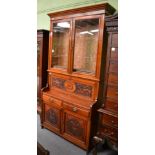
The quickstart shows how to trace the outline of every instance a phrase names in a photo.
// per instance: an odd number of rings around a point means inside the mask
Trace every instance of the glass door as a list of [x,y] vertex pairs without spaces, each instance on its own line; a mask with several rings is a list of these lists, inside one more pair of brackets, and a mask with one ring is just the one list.
[[74,57],[73,68],[73,72],[79,72],[89,74],[95,74],[96,68],[97,55],[98,47],[99,29],[99,18],[97,17],[95,18],[93,17],[89,18],[79,19],[75,20],[75,26],[74,51]]
[[51,61],[51,67],[56,68],[63,69],[67,70],[68,66],[68,55],[70,48],[70,41],[71,31],[70,33],[71,25],[71,21],[58,21],[53,23],[52,34],[52,41],[51,56],[52,54]]

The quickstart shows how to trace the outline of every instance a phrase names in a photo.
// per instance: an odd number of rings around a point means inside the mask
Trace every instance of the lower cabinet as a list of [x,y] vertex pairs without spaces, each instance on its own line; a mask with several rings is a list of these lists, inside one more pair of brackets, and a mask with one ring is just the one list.
[[87,149],[89,145],[89,135],[90,117],[90,112],[86,110],[76,106],[73,104],[67,103],[52,97],[45,95],[43,95],[43,104],[42,123],[43,127],[47,128],[73,143],[83,148],[83,149]]
[[89,144],[86,141],[87,125],[87,121],[86,119],[74,114],[75,113],[72,113],[68,111],[64,111],[64,121],[63,132],[63,136],[70,141],[77,144],[82,147],[85,147]]

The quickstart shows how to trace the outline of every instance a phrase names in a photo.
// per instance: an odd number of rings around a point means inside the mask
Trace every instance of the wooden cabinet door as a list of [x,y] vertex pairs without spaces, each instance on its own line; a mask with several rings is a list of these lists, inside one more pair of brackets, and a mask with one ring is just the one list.
[[78,145],[85,148],[86,146],[86,138],[87,124],[87,120],[86,122],[85,118],[79,116],[69,111],[64,111],[64,116],[63,120],[64,118],[63,131],[63,136],[67,139],[72,142],[74,142]]
[[48,127],[49,129],[58,133],[60,133],[60,127],[61,129],[60,125],[61,113],[61,109],[58,108],[50,105],[51,104],[45,103],[44,106],[45,110],[44,121],[44,125]]

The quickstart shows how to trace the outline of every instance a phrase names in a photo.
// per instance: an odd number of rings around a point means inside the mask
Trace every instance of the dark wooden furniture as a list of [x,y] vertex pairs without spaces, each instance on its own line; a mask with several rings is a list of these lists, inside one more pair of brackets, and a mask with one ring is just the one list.
[[45,87],[47,82],[47,76],[48,60],[48,49],[49,31],[45,30],[37,30],[37,110],[40,114],[41,109],[41,105],[40,107],[41,101],[41,88]]
[[48,70],[48,87],[44,88],[42,94],[42,98],[43,102],[42,107],[42,126],[54,132],[62,137],[88,151],[91,146],[90,143],[92,138],[96,132],[97,127],[96,120],[97,119],[96,110],[101,103],[97,100],[100,96],[99,91],[101,84],[103,81],[101,77],[101,70],[105,64],[106,48],[103,43],[106,42],[104,38],[104,31],[105,15],[111,14],[116,10],[106,3],[104,4],[86,7],[75,9],[59,12],[49,14],[50,18],[51,25],[50,34],[49,49]]
[[49,151],[44,148],[41,144],[37,142],[37,155],[50,155]]
[[115,15],[109,16],[108,15],[105,19],[106,28],[106,32],[108,36],[107,59],[106,57],[106,70],[104,83],[103,98],[103,103],[102,107],[98,110],[100,116],[99,123],[99,127],[97,135],[100,138],[109,140],[108,141],[108,142],[117,148],[118,144],[118,16],[116,13]]

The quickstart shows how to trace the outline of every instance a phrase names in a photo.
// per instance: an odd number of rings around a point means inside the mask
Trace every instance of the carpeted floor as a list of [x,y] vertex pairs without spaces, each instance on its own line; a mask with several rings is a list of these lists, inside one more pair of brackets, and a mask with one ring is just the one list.
[[[67,141],[53,133],[46,129],[41,129],[40,122],[40,118],[38,114],[37,119],[37,141],[46,149],[50,152],[50,155],[86,155],[86,151],[83,150],[71,143]],[[104,149],[104,151],[100,150],[98,154],[96,155],[117,155],[118,153],[114,151],[108,149]],[[92,155],[91,151],[89,154],[90,155]]]

